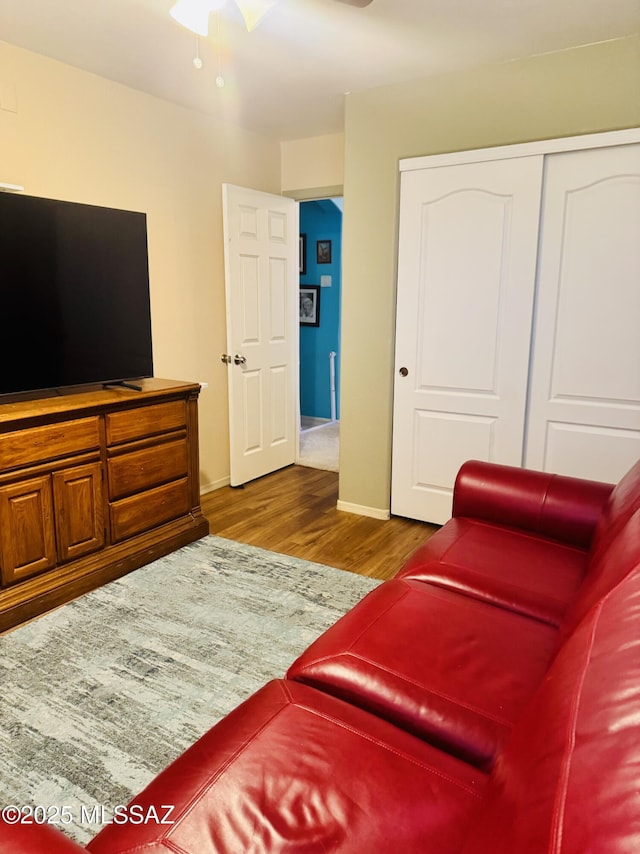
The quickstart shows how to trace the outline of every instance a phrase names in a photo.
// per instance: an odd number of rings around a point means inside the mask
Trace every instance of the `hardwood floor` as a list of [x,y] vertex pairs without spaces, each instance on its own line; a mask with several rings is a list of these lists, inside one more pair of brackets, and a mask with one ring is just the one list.
[[381,579],[391,578],[418,545],[425,541],[437,528],[429,524],[397,517],[382,521],[337,510],[338,474],[294,465],[249,483],[240,489],[226,487],[202,496],[202,508],[209,521],[211,533],[248,544]]

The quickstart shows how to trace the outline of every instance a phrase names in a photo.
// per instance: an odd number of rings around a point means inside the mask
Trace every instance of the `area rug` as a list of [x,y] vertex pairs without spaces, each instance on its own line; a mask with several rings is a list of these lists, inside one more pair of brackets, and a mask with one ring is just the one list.
[[305,430],[300,433],[300,442],[299,465],[335,472],[339,471],[339,421],[334,421]]
[[0,806],[29,805],[50,808],[68,806],[57,814],[65,834],[84,844],[94,836],[117,805],[124,804],[160,771],[224,715],[270,679],[283,676],[290,663],[313,640],[379,582],[355,574],[244,545],[211,535],[74,601],[0,638]]

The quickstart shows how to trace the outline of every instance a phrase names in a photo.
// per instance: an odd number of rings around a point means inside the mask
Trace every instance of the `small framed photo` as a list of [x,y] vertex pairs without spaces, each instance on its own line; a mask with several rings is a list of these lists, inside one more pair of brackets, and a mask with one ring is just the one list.
[[320,285],[305,285],[300,287],[299,300],[299,319],[300,325],[314,326],[318,328],[320,320]]
[[306,250],[307,238],[306,234],[299,234],[299,275],[306,275]]
[[316,259],[318,264],[324,264],[331,263],[332,259],[332,245],[330,240],[320,240],[316,242],[316,253],[317,257]]

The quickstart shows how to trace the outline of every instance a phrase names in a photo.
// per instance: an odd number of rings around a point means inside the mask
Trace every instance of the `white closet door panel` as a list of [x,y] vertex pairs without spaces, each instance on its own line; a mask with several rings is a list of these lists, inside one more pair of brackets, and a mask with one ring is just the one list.
[[392,513],[433,522],[443,522],[450,517],[452,490],[456,473],[464,460],[475,458],[519,465],[522,461],[525,410],[542,174],[542,156],[411,171],[402,175],[396,342],[392,487]]
[[640,431],[571,423],[548,422],[546,432],[546,462],[548,471],[561,472],[607,482],[616,482],[640,457]]
[[528,437],[525,462],[530,467],[577,476],[616,481],[640,456],[640,144],[550,155],[546,162],[537,305],[533,352]]

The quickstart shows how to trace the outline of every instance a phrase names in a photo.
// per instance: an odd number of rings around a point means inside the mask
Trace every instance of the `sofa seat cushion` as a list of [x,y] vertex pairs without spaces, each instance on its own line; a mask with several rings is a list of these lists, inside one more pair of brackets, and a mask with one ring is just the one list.
[[559,626],[568,605],[574,598],[586,572],[588,555],[587,550],[519,530],[457,516],[448,522],[409,558],[396,577],[417,579],[471,595],[519,613]]
[[288,677],[327,691],[386,719],[480,768],[489,767],[516,717],[545,674],[556,645],[557,631],[549,625],[455,592],[412,580],[389,580],[366,596],[359,604],[316,640],[290,667]]
[[150,805],[174,804],[173,825],[107,825],[87,847],[95,854],[180,852],[184,854],[225,854],[276,852],[330,852],[344,854],[394,850],[409,854],[430,849],[445,854],[458,852],[473,819],[487,781],[485,775],[381,720],[304,685],[277,680],[271,682],[230,713],[166,769],[133,801],[145,814]]

